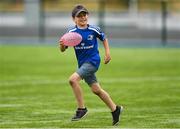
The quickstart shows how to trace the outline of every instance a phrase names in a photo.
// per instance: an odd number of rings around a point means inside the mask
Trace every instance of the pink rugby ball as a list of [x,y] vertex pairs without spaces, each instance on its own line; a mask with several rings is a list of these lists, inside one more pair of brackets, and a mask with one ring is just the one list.
[[75,46],[79,44],[82,40],[82,37],[79,33],[75,32],[67,32],[69,33],[65,33],[60,39],[60,41],[61,41],[65,44],[63,45],[70,46]]

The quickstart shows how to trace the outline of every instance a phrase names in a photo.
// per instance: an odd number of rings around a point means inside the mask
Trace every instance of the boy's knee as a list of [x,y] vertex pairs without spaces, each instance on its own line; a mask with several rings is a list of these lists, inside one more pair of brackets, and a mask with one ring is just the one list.
[[99,87],[95,87],[91,88],[92,92],[97,95],[100,95],[101,91],[101,88]]
[[72,87],[73,86],[78,83],[80,79],[79,78],[79,77],[76,73],[74,74],[73,75],[69,77],[69,83]]
[[76,83],[77,83],[76,79],[72,77],[69,78],[69,83],[71,86]]
[[100,95],[100,91],[98,90],[92,90],[92,92],[96,95]]

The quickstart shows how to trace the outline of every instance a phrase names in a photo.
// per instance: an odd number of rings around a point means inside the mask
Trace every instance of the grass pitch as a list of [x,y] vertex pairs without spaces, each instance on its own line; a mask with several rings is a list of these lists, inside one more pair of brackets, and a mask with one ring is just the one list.
[[[88,86],[83,82],[81,82],[84,93],[85,102],[89,112],[88,116],[82,120],[77,122],[71,122],[70,120],[75,112],[76,106],[72,90],[68,83],[68,78],[76,69],[76,58],[75,60],[73,49],[69,49],[64,53],[60,53],[57,47],[44,46],[0,46],[0,127],[3,128],[112,128],[111,123],[111,115],[109,110],[101,100],[91,92]],[[111,48],[112,61],[107,65],[102,64],[97,74],[98,79],[102,86],[111,96],[116,103],[124,106],[121,123],[118,127],[125,128],[180,128],[180,49],[164,48],[140,49]],[[100,49],[101,56],[103,57],[104,49]]]

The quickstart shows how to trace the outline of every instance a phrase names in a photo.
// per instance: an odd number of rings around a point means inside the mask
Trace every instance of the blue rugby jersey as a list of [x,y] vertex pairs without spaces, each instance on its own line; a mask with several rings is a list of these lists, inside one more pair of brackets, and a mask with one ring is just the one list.
[[81,43],[74,47],[75,52],[78,63],[78,67],[79,67],[84,63],[88,62],[95,66],[98,70],[100,63],[100,57],[98,49],[98,45],[97,38],[98,38],[102,41],[104,41],[106,37],[105,38],[105,34],[101,31],[99,27],[88,25],[89,26],[85,29],[80,29],[76,26],[73,27],[68,30],[68,32],[76,32],[82,35],[82,39]]

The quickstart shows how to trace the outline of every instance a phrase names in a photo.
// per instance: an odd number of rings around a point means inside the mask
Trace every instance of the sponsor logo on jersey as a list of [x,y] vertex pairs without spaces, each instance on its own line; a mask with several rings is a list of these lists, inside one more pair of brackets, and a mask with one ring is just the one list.
[[77,46],[75,48],[76,50],[83,49],[91,49],[95,46],[93,45],[89,45],[91,46],[79,46],[81,47]]

